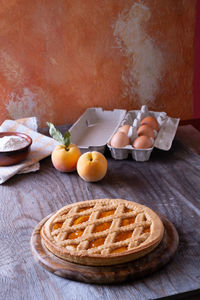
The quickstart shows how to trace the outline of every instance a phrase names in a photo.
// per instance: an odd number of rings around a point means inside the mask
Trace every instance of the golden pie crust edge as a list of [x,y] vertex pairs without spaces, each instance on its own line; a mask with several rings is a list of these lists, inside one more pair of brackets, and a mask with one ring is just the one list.
[[[40,233],[42,242],[50,252],[51,252],[56,256],[64,260],[75,263],[80,264],[91,266],[103,266],[114,265],[124,263],[135,260],[146,255],[154,250],[160,243],[163,237],[164,233],[164,227],[162,222],[158,215],[151,209],[141,204],[134,202],[122,199],[96,199],[94,200],[89,200],[75,203],[71,204],[65,206],[60,209],[49,218],[42,227]],[[93,254],[88,255],[87,250],[78,253],[73,250],[67,250],[61,247],[56,244],[54,239],[49,234],[48,230],[52,220],[56,218],[63,210],[69,209],[75,206],[83,207],[95,201],[112,201],[112,200],[120,202],[128,203],[132,206],[138,207],[142,208],[145,212],[152,220],[152,232],[153,232],[148,240],[148,243],[141,244],[136,248],[119,253],[106,254],[105,256],[101,254]]]

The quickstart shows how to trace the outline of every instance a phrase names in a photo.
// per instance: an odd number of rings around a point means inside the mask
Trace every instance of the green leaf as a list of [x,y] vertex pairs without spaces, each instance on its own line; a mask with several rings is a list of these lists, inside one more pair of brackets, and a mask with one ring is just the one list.
[[68,147],[70,143],[70,138],[71,136],[69,131],[66,131],[64,135],[64,143],[66,147]]
[[48,125],[49,129],[49,133],[52,137],[53,138],[62,144],[65,144],[65,141],[61,132],[55,128],[55,127],[52,123],[48,122],[46,124]]

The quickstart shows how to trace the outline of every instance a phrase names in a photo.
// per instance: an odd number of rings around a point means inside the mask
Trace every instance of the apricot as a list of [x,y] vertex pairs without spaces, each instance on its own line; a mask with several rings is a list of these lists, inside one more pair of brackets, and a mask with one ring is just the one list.
[[76,170],[77,162],[80,156],[81,156],[81,152],[79,148],[75,145],[73,144],[71,144],[67,147],[64,146],[66,145],[58,145],[53,151],[51,157],[52,162],[55,168],[61,172],[71,172]]
[[77,171],[80,177],[84,180],[88,182],[96,182],[102,179],[105,175],[107,171],[107,161],[104,155],[101,153],[97,151],[93,151],[91,152],[87,152],[81,155],[77,163]]
[[81,152],[79,148],[74,144],[70,144],[71,135],[69,131],[66,131],[64,135],[57,129],[55,127],[53,123],[47,122],[47,124],[49,127],[49,132],[50,136],[51,136],[61,144],[57,146],[56,146],[51,155],[52,162],[55,168],[61,172],[71,172],[76,170],[77,162],[80,156],[81,156]]

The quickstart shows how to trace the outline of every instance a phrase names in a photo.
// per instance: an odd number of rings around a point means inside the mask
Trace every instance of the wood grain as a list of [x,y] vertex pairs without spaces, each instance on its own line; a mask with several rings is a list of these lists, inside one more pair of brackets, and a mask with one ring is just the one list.
[[[131,159],[123,161],[116,161],[110,157],[109,152],[105,154],[108,160],[108,172],[102,181],[95,183],[86,183],[75,172],[67,174],[58,172],[53,168],[50,158],[44,159],[38,172],[18,175],[12,178],[0,187],[0,299],[46,299],[50,300],[59,299],[79,300],[86,299],[91,300],[95,299],[116,300],[121,299],[125,300],[134,299],[158,299],[162,297],[173,296],[175,300],[178,295],[189,297],[196,292],[200,293],[200,258],[199,254],[200,242],[200,157],[175,138],[171,150],[166,152],[154,150],[148,162],[136,162]],[[115,198],[122,198],[143,204],[163,215],[176,227],[180,240],[178,249],[173,260],[160,270],[145,278],[118,285],[92,285],[61,278],[50,273],[40,266],[34,259],[30,249],[30,239],[35,226],[46,216],[65,205],[79,201],[104,197]]]
[[35,228],[31,237],[31,250],[36,260],[46,269],[56,275],[66,278],[87,283],[106,284],[112,284],[121,283],[128,280],[135,280],[151,274],[162,267],[171,260],[177,250],[179,237],[176,230],[172,223],[162,216],[162,219],[165,229],[164,236],[159,246],[150,253],[141,258],[128,263],[121,264],[110,266],[95,267],[76,264],[65,261],[54,255],[46,248],[41,239],[40,232],[43,225],[48,219],[50,215],[41,221]]

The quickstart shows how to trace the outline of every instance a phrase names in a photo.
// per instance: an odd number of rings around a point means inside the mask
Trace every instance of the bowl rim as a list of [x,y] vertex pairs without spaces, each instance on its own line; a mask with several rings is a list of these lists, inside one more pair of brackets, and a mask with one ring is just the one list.
[[32,142],[32,138],[28,135],[24,133],[15,131],[16,132],[7,131],[3,131],[1,132],[0,133],[0,138],[4,137],[5,136],[10,136],[14,135],[15,136],[19,136],[25,139],[28,143],[26,146],[19,148],[15,150],[0,151],[0,153],[12,153],[28,149],[31,145],[33,141]]

